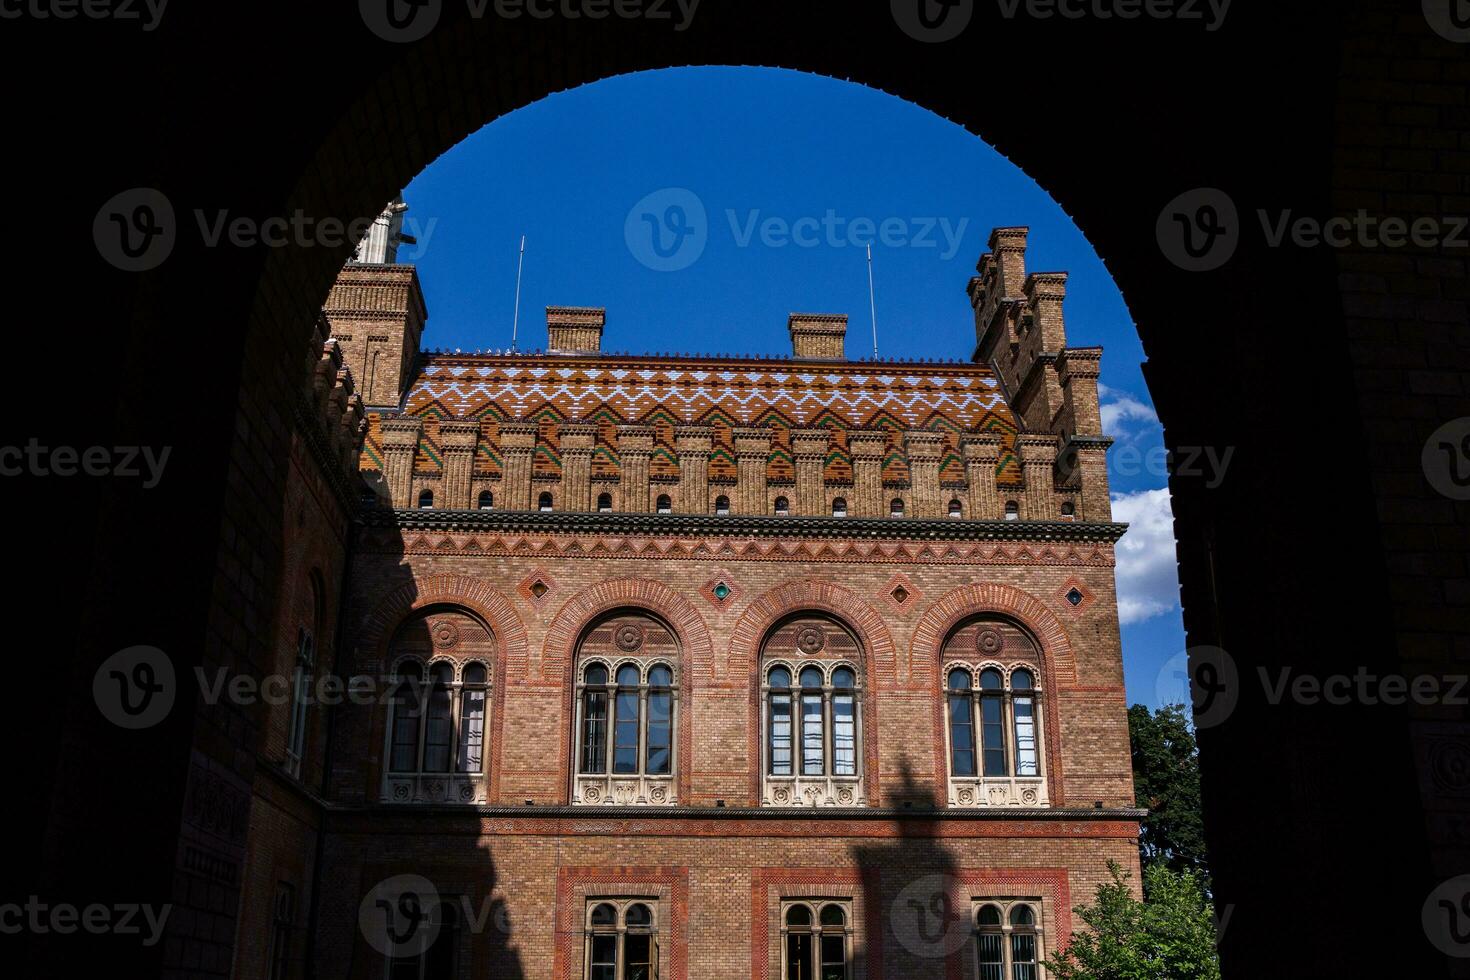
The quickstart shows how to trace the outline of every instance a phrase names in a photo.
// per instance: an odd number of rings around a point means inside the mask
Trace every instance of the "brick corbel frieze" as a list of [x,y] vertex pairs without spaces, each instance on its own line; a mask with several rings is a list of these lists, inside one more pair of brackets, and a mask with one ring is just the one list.
[[[563,690],[563,719],[574,718],[572,699],[576,688],[574,675],[576,643],[587,627],[601,615],[618,609],[639,610],[663,620],[676,637],[679,645],[676,789],[680,801],[689,801],[692,745],[691,715],[697,673],[710,678],[713,661],[713,646],[708,627],[693,605],[675,590],[653,579],[611,579],[587,588],[568,599],[548,625],[539,664],[528,664],[524,678],[538,677],[544,682],[561,683]],[[570,788],[571,724],[561,725],[559,762],[563,785]]]
[[877,688],[896,684],[896,646],[882,615],[875,607],[851,591],[830,582],[812,579],[785,582],[752,601],[731,632],[730,652],[723,669],[723,677],[743,677],[750,686],[747,738],[751,772],[750,789],[752,802],[760,798],[761,691],[756,672],[762,641],[773,625],[791,614],[817,612],[835,617],[855,633],[862,647],[864,680],[863,711],[863,781],[865,798],[871,803],[878,803],[879,778]]
[[[1060,738],[1060,720],[1057,709],[1057,685],[1076,685],[1076,658],[1063,624],[1042,600],[1012,586],[995,583],[957,587],[929,605],[913,632],[911,643],[915,679],[936,691],[944,641],[962,621],[978,615],[1001,615],[1017,621],[1035,637],[1042,650],[1044,729],[1047,777],[1051,798],[1055,805],[1066,805]],[[947,779],[949,765],[944,746],[944,698],[935,697],[932,712],[935,778]]]

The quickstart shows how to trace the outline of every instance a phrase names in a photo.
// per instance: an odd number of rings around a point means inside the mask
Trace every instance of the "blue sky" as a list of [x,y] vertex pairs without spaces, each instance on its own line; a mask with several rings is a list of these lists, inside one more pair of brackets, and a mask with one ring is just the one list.
[[1116,516],[1135,524],[1118,549],[1125,665],[1129,702],[1159,703],[1157,679],[1166,661],[1184,649],[1164,475],[1158,463],[1162,438],[1140,370],[1143,352],[1122,298],[1092,247],[1047,192],[976,136],[920,107],[872,89],[823,77],[773,69],[696,68],[625,75],[551,97],[484,126],[436,161],[405,188],[409,230],[420,242],[401,250],[399,260],[418,263],[430,314],[423,346],[451,350],[504,349],[511,341],[518,245],[527,237],[518,347],[544,348],[546,305],[606,306],[605,351],[789,355],[786,316],[793,311],[849,314],[848,357],[872,356],[865,245],[872,246],[880,355],[887,358],[968,359],[976,340],[964,288],[993,226],[1029,225],[1028,270],[1070,272],[1065,313],[1070,344],[1103,345],[1104,425],[1117,440],[1111,474]]

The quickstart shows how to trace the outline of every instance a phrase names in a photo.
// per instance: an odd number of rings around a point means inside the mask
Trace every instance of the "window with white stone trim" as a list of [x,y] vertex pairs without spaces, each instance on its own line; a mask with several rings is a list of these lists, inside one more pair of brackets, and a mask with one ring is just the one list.
[[768,634],[761,655],[763,806],[865,806],[862,784],[862,699],[861,646],[849,629],[831,618],[799,615],[780,624]]

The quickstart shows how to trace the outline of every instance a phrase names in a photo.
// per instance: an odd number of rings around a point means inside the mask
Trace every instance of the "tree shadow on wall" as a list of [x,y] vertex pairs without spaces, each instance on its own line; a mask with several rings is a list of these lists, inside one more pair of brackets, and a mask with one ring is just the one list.
[[906,759],[901,763],[900,786],[885,801],[895,809],[891,842],[854,845],[851,851],[853,862],[863,873],[863,896],[869,936],[866,950],[856,951],[854,977],[867,980],[875,973],[865,964],[881,958],[881,977],[909,980],[939,980],[946,977],[949,958],[960,955],[971,934],[968,904],[957,876],[958,866],[949,849],[936,837],[944,810],[933,783],[917,781]]

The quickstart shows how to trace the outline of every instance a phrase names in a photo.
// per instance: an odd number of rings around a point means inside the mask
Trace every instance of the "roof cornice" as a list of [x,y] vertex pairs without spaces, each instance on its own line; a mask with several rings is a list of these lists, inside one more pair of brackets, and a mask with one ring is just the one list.
[[582,534],[595,533],[666,535],[677,536],[742,535],[757,537],[916,540],[992,540],[1048,542],[1117,542],[1129,525],[1115,522],[1064,521],[985,521],[956,519],[791,517],[689,514],[613,513],[422,509],[389,510],[381,508],[360,510],[356,520],[365,527],[411,530],[475,530]]

